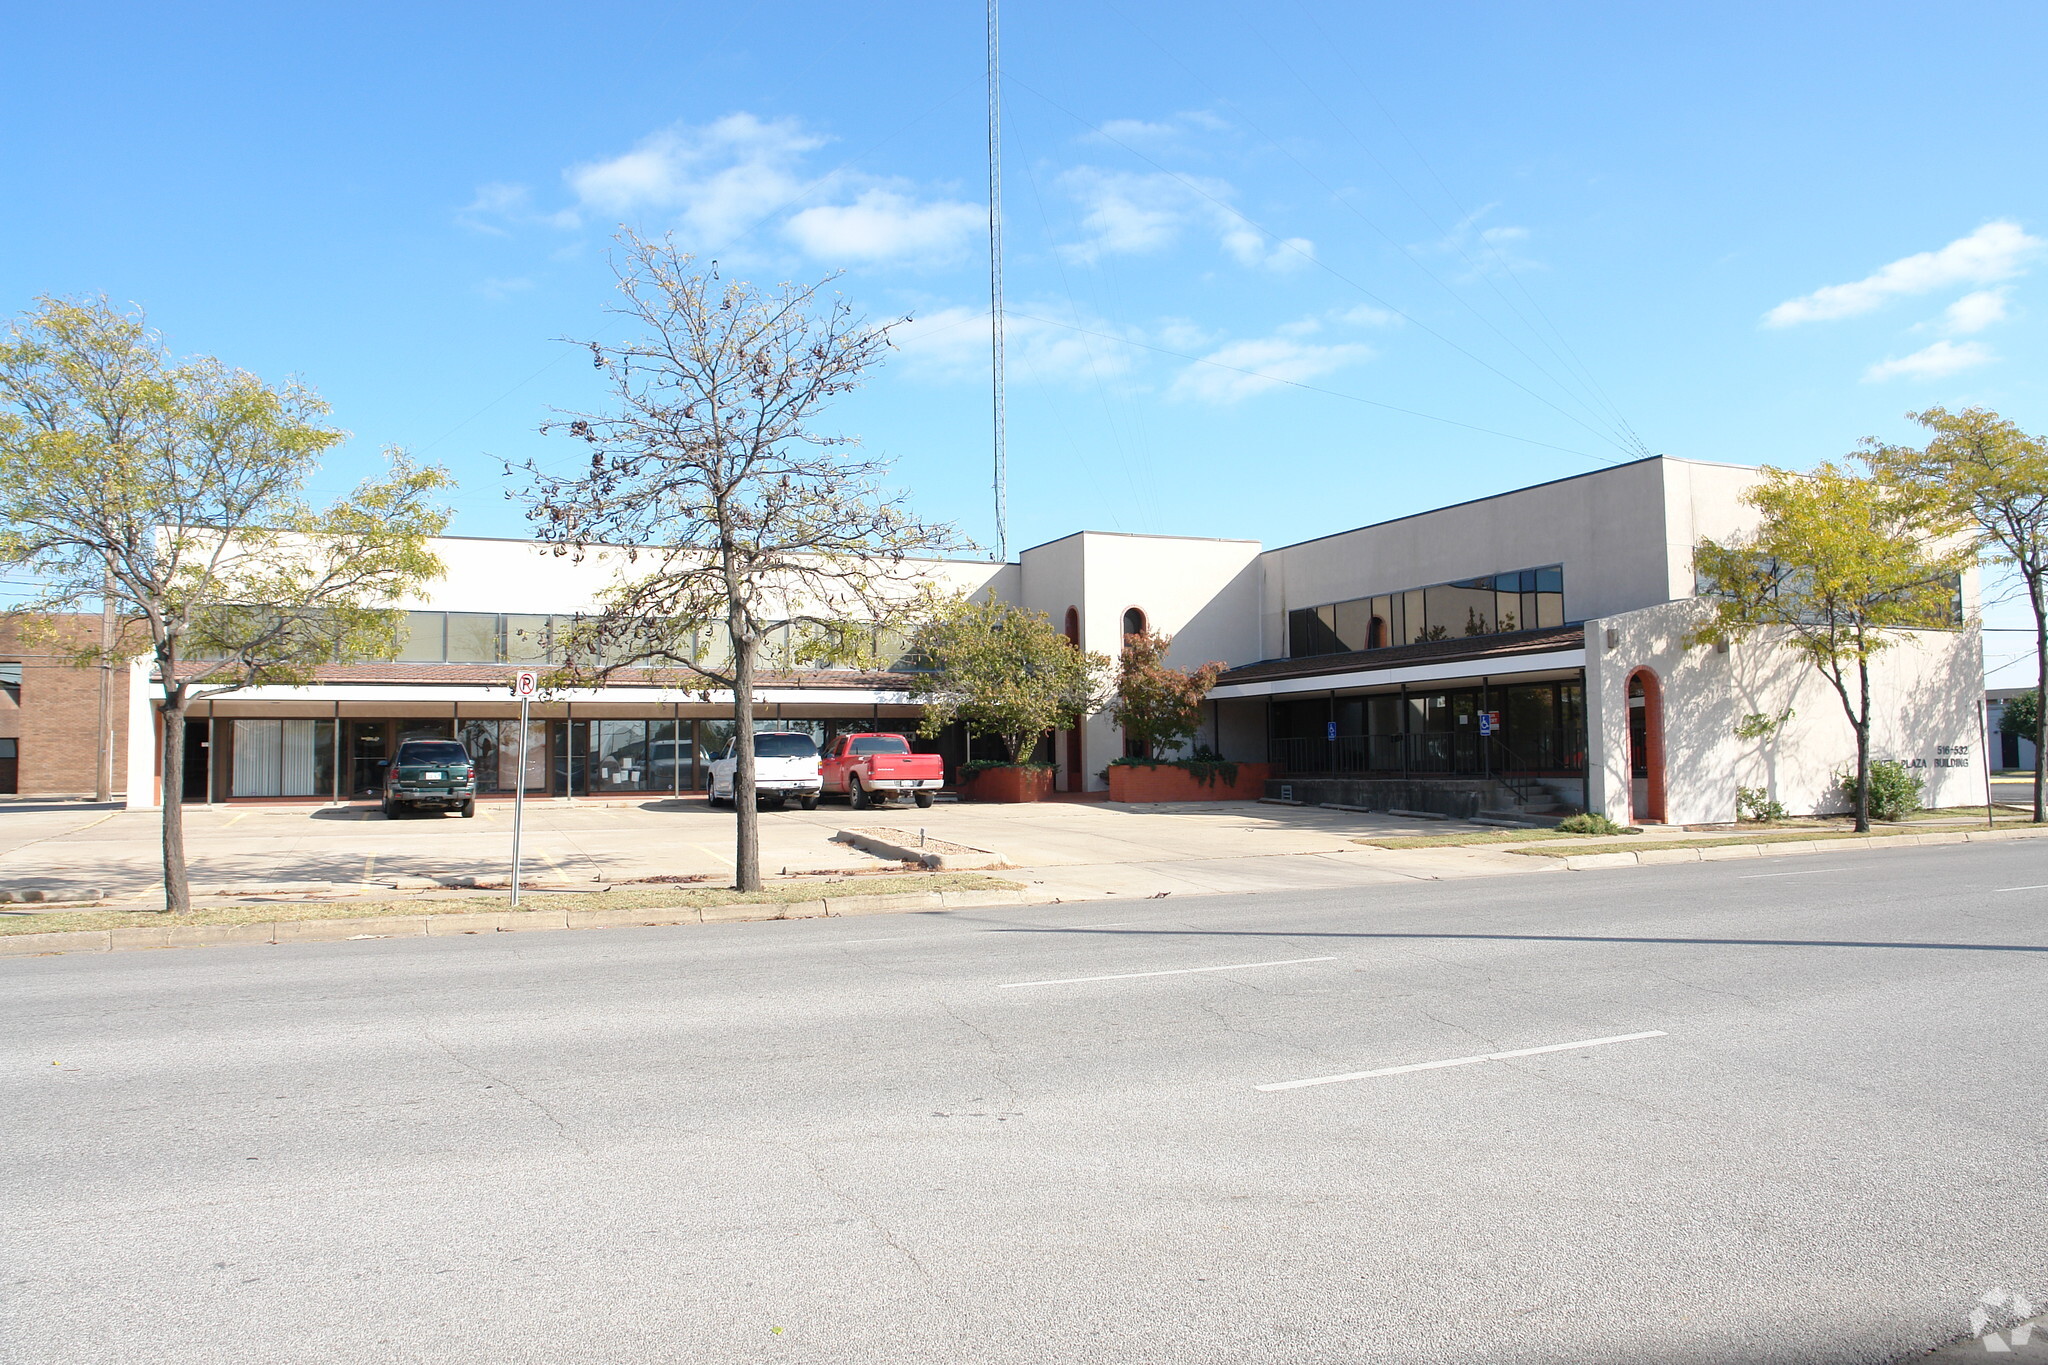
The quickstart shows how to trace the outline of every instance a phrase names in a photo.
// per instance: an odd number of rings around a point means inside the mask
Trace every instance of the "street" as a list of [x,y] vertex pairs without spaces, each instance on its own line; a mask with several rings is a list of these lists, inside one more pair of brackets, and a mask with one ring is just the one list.
[[2042,1181],[2048,849],[2018,842],[1552,875],[844,920],[57,957],[1,961],[9,1143],[3,1357],[20,1362],[968,1362],[1900,1362],[1961,1335],[1981,1294],[2002,1288],[2048,1299],[2048,1192]]

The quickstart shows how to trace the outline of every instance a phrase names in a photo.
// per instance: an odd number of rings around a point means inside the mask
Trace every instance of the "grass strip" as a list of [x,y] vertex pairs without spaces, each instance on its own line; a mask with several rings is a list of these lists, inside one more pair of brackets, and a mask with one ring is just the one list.
[[[509,893],[497,892],[428,893],[415,899],[266,902],[199,908],[179,917],[157,910],[136,911],[104,909],[0,915],[0,935],[178,925],[243,925],[288,920],[345,919],[509,912]],[[915,892],[1023,889],[1021,884],[978,873],[944,872],[776,882],[754,894],[713,887],[651,886],[590,893],[554,894],[522,890],[519,912],[534,911],[697,908],[738,904],[785,904],[823,899]]]
[[1412,849],[1491,844],[1585,837],[1569,835],[1546,829],[1499,829],[1482,832],[1448,833],[1427,835],[1396,835],[1369,837],[1356,837],[1351,841],[1361,845],[1391,849]]
[[1811,832],[1728,836],[1673,840],[1646,841],[1639,838],[1583,844],[1564,848],[1531,848],[1506,850],[1535,856],[1566,857],[1586,854],[1635,853],[1663,850],[1761,844],[1897,837],[1882,834],[1860,835],[1850,831],[1839,832],[1819,830]]

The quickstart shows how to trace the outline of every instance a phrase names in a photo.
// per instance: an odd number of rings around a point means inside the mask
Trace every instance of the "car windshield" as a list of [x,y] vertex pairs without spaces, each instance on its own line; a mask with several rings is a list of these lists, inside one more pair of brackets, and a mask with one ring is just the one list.
[[818,750],[813,740],[807,735],[786,733],[764,733],[755,735],[755,751],[757,757],[772,758],[803,758],[816,756]]
[[461,744],[450,741],[415,741],[400,745],[395,762],[405,765],[443,765],[454,766],[467,765],[470,761],[467,753]]
[[906,754],[910,752],[910,746],[903,737],[895,735],[862,736],[853,740],[850,751],[855,754]]

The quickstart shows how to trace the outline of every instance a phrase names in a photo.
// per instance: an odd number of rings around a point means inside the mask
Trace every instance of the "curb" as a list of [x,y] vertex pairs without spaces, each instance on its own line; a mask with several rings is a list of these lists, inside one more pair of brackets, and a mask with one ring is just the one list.
[[2039,829],[1964,831],[1910,835],[1883,834],[1844,839],[1793,841],[1765,844],[1727,845],[1562,856],[1555,859],[1569,871],[1586,871],[1620,868],[1826,852],[1865,852],[1884,848],[1950,845],[2048,836],[2048,828]]
[[787,903],[737,903],[716,906],[645,909],[522,911],[323,920],[284,920],[236,925],[164,925],[0,936],[0,957],[253,944],[270,945],[513,932],[671,926],[939,911],[984,906],[1034,904],[1026,892],[976,891],[903,892]]
[[865,831],[838,830],[832,840],[889,860],[920,864],[933,871],[958,871],[981,870],[1009,866],[1000,854],[985,849],[965,854],[942,854],[888,841]]

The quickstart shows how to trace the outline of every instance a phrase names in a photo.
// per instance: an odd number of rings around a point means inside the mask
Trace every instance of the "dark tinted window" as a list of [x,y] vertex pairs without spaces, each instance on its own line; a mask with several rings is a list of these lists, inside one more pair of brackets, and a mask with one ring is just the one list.
[[818,751],[814,742],[808,735],[781,733],[764,733],[755,735],[755,749],[757,757],[780,758],[799,758],[816,756]]
[[426,741],[413,741],[400,746],[396,759],[398,764],[415,765],[422,764],[465,765],[469,763],[469,756],[461,744],[454,742]]
[[906,754],[910,752],[910,745],[903,737],[892,735],[880,735],[855,738],[851,744],[851,752],[857,754]]

